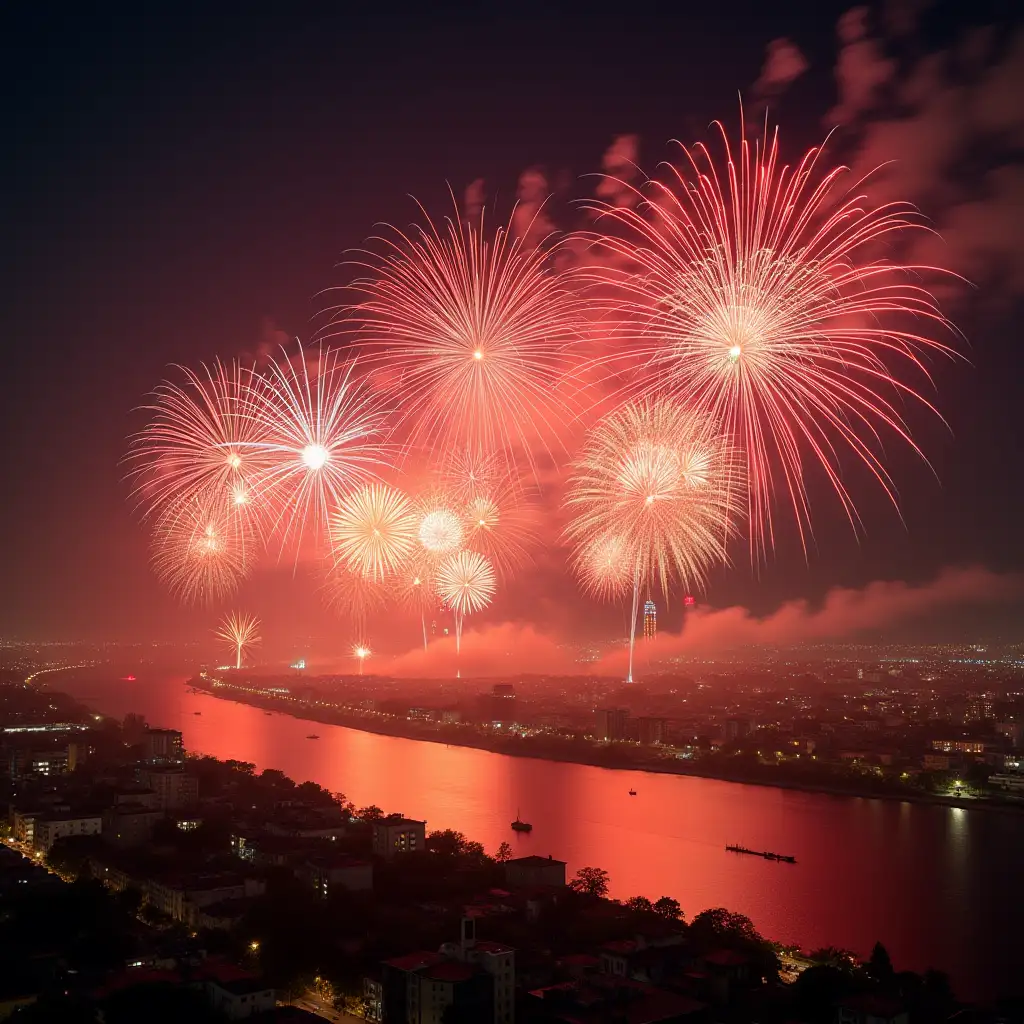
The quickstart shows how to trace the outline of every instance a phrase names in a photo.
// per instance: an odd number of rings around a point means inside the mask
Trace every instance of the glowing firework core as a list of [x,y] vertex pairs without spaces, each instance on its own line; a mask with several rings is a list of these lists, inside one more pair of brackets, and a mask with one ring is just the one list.
[[458,517],[446,509],[437,509],[424,516],[419,529],[419,538],[424,547],[432,553],[443,554],[457,550],[462,545],[463,533]]
[[227,460],[227,465],[232,469],[236,470],[240,468],[241,464],[241,458],[237,453],[231,452],[228,456]]
[[483,352],[479,349],[474,352],[474,358],[477,360],[483,360]]
[[729,358],[732,363],[736,363],[742,354],[742,349],[740,345],[732,345],[728,352]]
[[313,443],[306,446],[302,449],[301,456],[303,464],[309,469],[313,471],[317,471],[323,468],[329,460],[329,452],[324,446],[318,443]]

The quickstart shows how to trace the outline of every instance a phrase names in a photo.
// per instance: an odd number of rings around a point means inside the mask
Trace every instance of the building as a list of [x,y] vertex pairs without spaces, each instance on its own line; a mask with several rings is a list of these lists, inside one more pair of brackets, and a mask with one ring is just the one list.
[[547,857],[532,855],[506,861],[503,865],[505,884],[511,888],[529,888],[539,886],[566,886],[566,862]]
[[982,741],[966,739],[937,739],[931,741],[932,750],[944,753],[959,753],[976,755],[985,754],[988,745]]
[[396,855],[417,850],[421,851],[425,850],[425,830],[426,822],[409,819],[399,816],[391,816],[373,823],[373,843],[372,847],[374,854],[390,859]]
[[149,764],[168,764],[181,763],[184,759],[184,751],[181,732],[176,730],[160,729],[146,729],[142,739],[143,753],[143,759]]
[[35,828],[37,820],[47,812],[39,809],[28,810],[18,809],[13,812],[12,829],[12,835],[16,841],[30,846],[34,845]]
[[119,847],[141,846],[151,839],[157,823],[164,819],[164,812],[157,808],[151,808],[139,805],[123,804],[104,812],[102,832],[106,842]]
[[596,713],[597,719],[596,733],[598,738],[608,741],[621,740],[626,737],[626,724],[630,713],[625,709],[598,709]]
[[1013,721],[999,723],[995,725],[995,729],[996,733],[1005,737],[1014,749],[1019,748],[1022,744],[1022,738],[1024,738],[1024,722]]
[[908,1024],[908,1014],[904,1005],[900,1002],[870,993],[865,993],[849,997],[841,1001],[837,1008],[836,1017],[837,1024]]
[[35,849],[47,853],[57,840],[65,837],[87,835],[99,835],[102,830],[102,816],[92,814],[82,815],[65,812],[40,816],[35,822],[33,844]]
[[197,922],[200,909],[225,900],[231,900],[262,895],[266,889],[265,881],[226,872],[221,874],[165,877],[160,879],[150,879],[145,884],[145,891],[149,903],[173,919],[193,927]]
[[666,730],[666,719],[659,717],[643,716],[638,719],[638,737],[640,743],[646,745],[661,745],[664,741]]
[[[375,992],[371,992],[370,1019],[389,1023],[416,1024],[420,1021],[420,996],[419,973],[444,961],[444,957],[440,953],[421,951],[384,961],[381,965],[381,976]],[[370,986],[364,985],[364,991],[369,991]],[[374,1001],[379,995],[379,1003]]]
[[308,860],[301,872],[323,898],[327,898],[333,890],[356,891],[370,891],[373,887],[373,866],[371,862],[343,854],[334,857],[324,856]]
[[9,759],[9,774],[14,780],[29,777],[47,777],[66,773],[70,770],[69,763],[69,747],[58,747],[41,750],[32,750],[21,746],[11,749]]
[[137,777],[140,784],[155,793],[157,806],[164,810],[175,809],[194,805],[198,800],[198,779],[177,767],[144,767],[137,772]]
[[495,724],[505,724],[515,721],[517,702],[514,685],[509,683],[494,684],[490,693],[484,694],[480,697],[484,721]]
[[515,949],[500,943],[476,939],[476,918],[464,917],[461,923],[461,937],[458,946],[443,946],[441,952],[447,952],[462,963],[477,965],[492,979],[491,993],[492,997],[493,1016],[488,1018],[485,1005],[478,1005],[479,1021],[493,1020],[494,1024],[513,1024],[515,1013]]
[[205,984],[207,998],[211,1006],[230,1020],[242,1020],[260,1013],[274,1011],[277,993],[263,981],[256,978],[240,978],[232,980],[210,979]]
[[475,919],[466,916],[462,921],[460,942],[445,944],[438,953],[418,952],[382,962],[380,979],[367,979],[363,985],[369,1010],[368,1019],[406,1024],[441,1024],[449,1007],[455,1007],[457,1019],[490,1024],[514,1024],[515,967],[514,950],[499,943],[476,941]]
[[994,774],[990,776],[988,782],[991,787],[1002,790],[1012,794],[1024,796],[1024,774],[1018,773],[1008,773],[1004,774]]
[[731,742],[742,738],[750,734],[752,730],[752,725],[750,719],[734,717],[725,720],[725,739]]
[[645,639],[652,640],[656,637],[657,629],[657,618],[656,605],[649,597],[644,605],[643,614],[643,635]]

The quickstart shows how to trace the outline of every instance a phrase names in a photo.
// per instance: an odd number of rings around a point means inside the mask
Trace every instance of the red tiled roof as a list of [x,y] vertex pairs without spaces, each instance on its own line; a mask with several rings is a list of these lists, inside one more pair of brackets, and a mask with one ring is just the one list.
[[509,953],[514,952],[514,948],[503,944],[492,941],[485,940],[476,942],[475,948],[485,953],[496,954]]
[[605,943],[601,946],[601,950],[605,952],[621,955],[627,955],[633,952],[637,949],[637,943],[633,940],[618,940]]
[[473,966],[457,961],[445,961],[432,966],[425,972],[426,976],[434,980],[450,982],[458,982],[467,980],[473,976],[476,972]]
[[580,953],[575,954],[569,954],[561,958],[561,963],[568,966],[599,966],[600,962],[599,958],[590,954]]
[[405,971],[414,971],[439,963],[444,959],[439,953],[419,951],[384,961],[386,965]]
[[116,992],[137,985],[165,982],[174,983],[180,982],[181,976],[177,970],[164,970],[153,968],[129,968],[110,977],[99,987],[92,992],[95,999],[103,999]]

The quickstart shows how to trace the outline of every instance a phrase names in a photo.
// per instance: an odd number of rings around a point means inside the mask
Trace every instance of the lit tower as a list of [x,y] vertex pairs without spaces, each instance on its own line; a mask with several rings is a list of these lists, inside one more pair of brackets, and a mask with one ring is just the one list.
[[657,615],[655,603],[649,598],[644,605],[643,626],[643,635],[645,639],[651,640],[655,638],[657,630]]

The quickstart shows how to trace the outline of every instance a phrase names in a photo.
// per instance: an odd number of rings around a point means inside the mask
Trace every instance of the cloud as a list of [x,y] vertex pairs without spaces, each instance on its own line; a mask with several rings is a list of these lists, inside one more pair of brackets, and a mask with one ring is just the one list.
[[497,677],[511,673],[572,674],[581,668],[574,660],[574,652],[531,625],[511,622],[474,628],[468,621],[462,636],[461,651],[457,652],[454,635],[432,640],[426,652],[419,646],[377,668],[392,675],[410,678],[433,678],[451,676],[458,670],[463,677]]
[[868,36],[869,10],[865,7],[855,7],[843,14],[839,21],[837,31],[842,46],[835,72],[840,102],[826,115],[826,122],[830,125],[847,123],[861,112],[871,107],[880,89],[891,79],[896,67],[895,62],[885,57],[881,44]]
[[[680,655],[716,656],[746,645],[786,646],[803,643],[855,637],[865,631],[884,631],[952,606],[1003,602],[1024,592],[1024,580],[1015,575],[1000,575],[979,567],[961,569],[946,569],[931,581],[917,586],[900,581],[876,581],[860,589],[833,588],[818,608],[803,600],[788,602],[769,615],[758,618],[743,606],[699,611],[688,620],[682,634],[658,634],[658,658]],[[600,669],[622,669],[626,663],[626,652],[618,652],[602,661]]]
[[765,59],[760,75],[753,87],[754,95],[764,100],[780,94],[809,68],[809,64],[801,50],[789,38],[781,37],[770,41],[767,47]]
[[[833,588],[818,606],[804,600],[789,601],[767,616],[757,616],[744,606],[700,610],[689,616],[681,634],[660,633],[657,642],[658,661],[678,656],[718,657],[745,646],[789,646],[803,643],[854,638],[868,631],[885,632],[948,608],[1004,602],[1024,594],[1024,578],[976,567],[945,569],[932,581],[915,585],[900,581],[876,581],[860,589]],[[519,672],[552,675],[622,675],[629,656],[624,644],[596,662],[580,662],[576,645],[533,625],[512,622],[476,627],[469,621],[463,634],[461,652],[457,656],[454,637],[433,640],[425,653],[420,646],[388,661],[381,660],[374,666],[377,672],[412,678],[434,678],[454,675],[495,677]]]
[[475,222],[479,217],[484,205],[486,197],[485,188],[485,182],[483,178],[477,178],[466,187],[464,198],[464,215],[466,220]]
[[638,167],[639,151],[639,137],[634,134],[624,134],[616,137],[602,157],[602,169],[604,174],[599,180],[594,193],[613,206],[633,206],[637,197],[635,191],[628,186],[641,174]]
[[541,241],[554,230],[555,225],[544,209],[544,204],[549,197],[550,191],[548,180],[543,170],[537,166],[525,169],[520,176],[517,191],[517,203],[512,220],[513,233],[525,241],[536,243]]
[[[867,185],[875,202],[901,201],[915,203],[937,231],[937,236],[919,235],[908,261],[947,267],[979,285],[978,300],[999,305],[1024,294],[1024,103],[1024,27],[1003,34],[992,26],[976,26],[948,48],[896,62],[885,54],[886,41],[870,37],[865,8],[854,8],[841,18],[838,32],[844,43],[835,72],[840,98],[828,119],[843,125],[856,153],[852,163],[858,176],[873,172]],[[961,288],[955,293],[961,298],[973,294]]]

